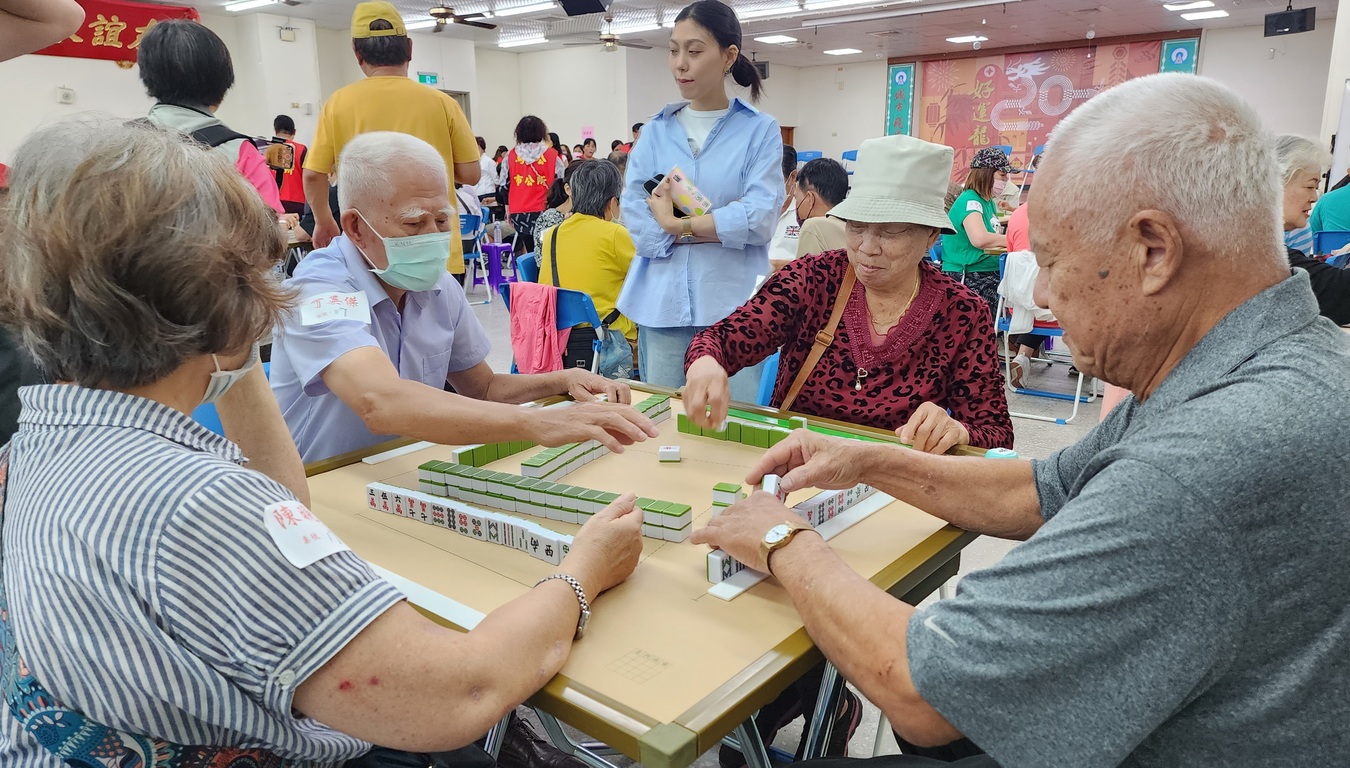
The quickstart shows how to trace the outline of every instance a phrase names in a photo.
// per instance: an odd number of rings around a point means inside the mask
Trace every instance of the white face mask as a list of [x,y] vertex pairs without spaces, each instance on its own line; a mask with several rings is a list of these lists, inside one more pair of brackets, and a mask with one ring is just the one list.
[[202,401],[203,404],[211,404],[226,393],[231,387],[246,375],[260,361],[260,350],[259,345],[256,341],[252,346],[249,359],[240,368],[233,370],[222,370],[217,356],[213,355],[213,361],[216,367],[216,371],[212,373]]

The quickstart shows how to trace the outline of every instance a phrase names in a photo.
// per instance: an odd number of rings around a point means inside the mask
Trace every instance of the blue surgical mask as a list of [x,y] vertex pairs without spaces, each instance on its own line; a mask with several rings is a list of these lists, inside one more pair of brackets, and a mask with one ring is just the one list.
[[260,345],[256,341],[252,346],[250,357],[244,365],[234,370],[222,370],[217,356],[213,355],[213,361],[217,370],[210,375],[210,379],[202,401],[203,405],[213,403],[226,393],[231,387],[245,376],[260,360]]
[[438,232],[402,237],[384,237],[374,230],[361,212],[356,211],[375,236],[380,238],[384,245],[388,266],[383,270],[372,267],[371,271],[389,285],[408,291],[423,291],[432,289],[440,277],[446,273],[446,263],[450,254],[451,239],[454,232]]

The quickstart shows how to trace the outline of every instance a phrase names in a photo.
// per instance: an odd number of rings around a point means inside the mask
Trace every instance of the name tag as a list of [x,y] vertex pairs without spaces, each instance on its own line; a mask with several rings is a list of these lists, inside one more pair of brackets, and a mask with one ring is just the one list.
[[966,209],[967,213],[972,212],[983,212],[983,208],[981,204],[977,201],[972,200],[967,202],[967,206]]
[[305,326],[336,320],[354,320],[367,324],[371,324],[370,305],[363,290],[352,293],[325,293],[312,295],[303,299],[299,305],[301,324]]
[[286,501],[270,505],[263,510],[264,523],[276,546],[291,564],[298,568],[304,568],[332,554],[349,551],[349,547],[337,537],[302,504],[297,501]]

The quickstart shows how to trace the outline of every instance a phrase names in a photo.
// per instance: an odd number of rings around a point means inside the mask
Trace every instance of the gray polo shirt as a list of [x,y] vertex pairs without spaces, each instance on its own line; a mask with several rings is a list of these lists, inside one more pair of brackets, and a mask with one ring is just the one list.
[[1350,761],[1350,388],[1350,336],[1319,315],[1306,272],[1300,271],[1233,310],[1199,342],[1144,404],[1129,398],[1083,440],[1033,465],[1045,525],[997,565],[964,578],[956,596],[917,613],[909,623],[908,658],[916,688],[945,718],[1005,766],[1331,766]]

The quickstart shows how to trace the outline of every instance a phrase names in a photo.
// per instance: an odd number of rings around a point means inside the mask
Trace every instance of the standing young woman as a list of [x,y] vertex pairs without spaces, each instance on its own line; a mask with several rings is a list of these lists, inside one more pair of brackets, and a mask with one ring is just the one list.
[[514,249],[517,255],[534,250],[533,227],[541,212],[545,209],[547,191],[559,174],[558,165],[559,153],[549,145],[547,128],[541,119],[535,116],[529,115],[521,118],[515,129],[516,146],[507,155],[506,173],[507,177],[509,219],[517,234]]
[[[618,302],[620,311],[639,325],[640,370],[644,381],[676,388],[684,384],[683,357],[696,332],[726,317],[752,295],[759,277],[769,272],[767,249],[784,195],[780,165],[783,147],[777,121],[739,98],[728,98],[726,76],[750,90],[751,101],[758,100],[762,87],[758,72],[741,51],[741,25],[731,8],[716,0],[699,0],[679,12],[669,43],[669,68],[684,101],[670,104],[643,127],[644,138],[632,148],[622,201],[623,219],[633,236],[637,252]],[[676,218],[668,178],[649,196],[642,184],[657,174],[669,175],[676,165],[712,203],[711,212],[688,218]],[[743,370],[731,380],[732,399],[753,402],[758,388],[760,365]]]

